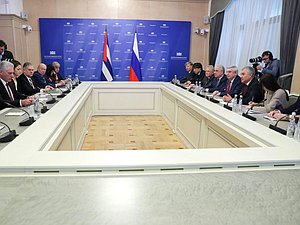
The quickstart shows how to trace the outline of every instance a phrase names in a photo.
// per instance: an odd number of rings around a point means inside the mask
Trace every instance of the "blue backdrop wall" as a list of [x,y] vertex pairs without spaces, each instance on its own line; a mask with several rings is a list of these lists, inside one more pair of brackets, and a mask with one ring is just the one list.
[[132,50],[133,38],[135,30],[137,30],[138,36],[138,43],[143,81],[169,81],[173,78],[175,74],[179,77],[185,74],[184,63],[189,59],[191,22],[171,21],[143,20],[88,19],[48,18],[40,18],[39,22],[40,28],[40,34],[42,62],[49,64],[57,60],[61,65],[61,71],[65,76],[78,74],[81,81],[99,81],[101,72],[103,49],[104,31],[107,26],[108,38],[110,48],[113,71],[115,81],[128,81]]

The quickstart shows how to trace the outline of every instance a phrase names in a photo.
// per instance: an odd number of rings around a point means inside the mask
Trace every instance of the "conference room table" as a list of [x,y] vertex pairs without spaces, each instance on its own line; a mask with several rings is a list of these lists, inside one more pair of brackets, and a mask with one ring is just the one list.
[[[276,224],[299,224],[300,198],[299,194],[300,182],[299,170],[300,162],[299,143],[258,123],[272,124],[276,122],[263,119],[261,114],[253,115],[259,117],[255,122],[223,108],[220,104],[211,102],[169,83],[151,82],[132,83],[128,82],[84,82],[23,131],[17,130],[21,134],[0,151],[0,224],[12,225],[19,224],[159,224]],[[91,117],[99,115],[141,115],[160,115],[167,121],[174,132],[184,140],[189,149],[179,150],[165,150],[79,151]],[[23,116],[10,118],[9,124],[13,127],[13,119],[17,125]],[[8,118],[3,111],[4,120]]]
[[[29,126],[20,126],[19,123],[24,120],[28,119],[29,117],[33,117],[35,122],[41,117],[56,104],[63,98],[57,98],[57,96],[61,95],[63,91],[67,91],[67,88],[63,87],[59,89],[50,90],[50,93],[38,93],[39,97],[38,111],[36,113],[34,110],[34,105],[23,107],[10,108],[6,108],[0,111],[0,125],[0,136],[5,134],[10,130],[15,130],[17,135],[19,135],[26,130]],[[0,151],[10,142],[0,142]],[[53,99],[56,101],[53,103],[46,103],[51,100]]]
[[[242,105],[242,107],[240,111],[239,108],[236,113],[246,117],[247,118],[267,127],[271,125],[275,125],[284,130],[286,130],[288,126],[289,122],[289,121],[285,119],[277,122],[277,119],[268,116],[263,107],[255,107],[251,109],[246,105]],[[224,102],[222,97],[218,96],[219,95],[213,96],[213,93],[209,92],[203,88],[202,87],[201,91],[197,90],[197,96],[207,99],[209,101],[213,102],[218,105],[232,111],[232,103]],[[195,91],[195,86],[186,86],[183,84],[176,83],[175,85],[184,89],[185,89],[190,92],[196,94]],[[246,116],[249,115],[248,117]],[[238,104],[237,107],[238,108]]]

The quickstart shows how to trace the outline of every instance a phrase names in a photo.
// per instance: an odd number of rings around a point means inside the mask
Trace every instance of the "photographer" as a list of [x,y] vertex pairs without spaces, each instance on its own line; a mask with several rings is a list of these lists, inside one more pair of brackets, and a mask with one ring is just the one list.
[[273,58],[273,56],[272,52],[268,51],[264,51],[262,54],[262,61],[263,61],[265,65],[263,68],[262,65],[257,65],[257,70],[261,71],[262,74],[272,74],[276,80],[279,78],[280,74],[280,60],[276,58]]

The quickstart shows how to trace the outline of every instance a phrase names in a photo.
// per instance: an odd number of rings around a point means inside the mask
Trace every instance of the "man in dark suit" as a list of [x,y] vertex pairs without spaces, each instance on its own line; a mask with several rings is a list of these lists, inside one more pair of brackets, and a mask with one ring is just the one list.
[[[11,82],[13,77],[14,72],[14,68],[13,64],[7,61],[2,61],[0,64],[0,94],[4,102],[6,102],[17,107],[33,105],[34,99],[33,97],[29,97],[18,92],[14,87]],[[3,105],[3,103],[0,107],[8,107],[10,106]]]
[[243,85],[242,91],[243,101],[243,105],[248,105],[248,104],[250,101],[259,103],[260,102],[263,100],[263,94],[260,87],[258,80],[255,77],[255,72],[254,68],[250,66],[247,66],[243,68],[241,72],[241,81]]
[[185,63],[186,74],[185,75],[181,80],[180,78],[180,83],[184,83],[189,80],[191,80],[191,79],[193,76],[193,63],[189,61]]
[[37,86],[37,87],[41,88],[45,88],[47,85],[47,81],[45,77],[45,74],[47,67],[44,63],[40,63],[37,69],[38,70],[34,72],[32,77],[33,81]]
[[241,82],[241,78],[238,75],[238,68],[235,66],[228,66],[226,70],[226,76],[228,80],[227,81],[225,88],[220,92],[220,96],[223,96],[223,101],[228,102],[230,102],[232,99],[237,93],[238,96],[241,92],[243,86]]
[[5,42],[2,40],[0,40],[0,61],[2,61],[6,60],[10,61],[14,59],[12,52],[11,52],[7,50],[7,46]]
[[52,90],[53,88],[54,87],[47,86],[43,89],[39,88],[36,83],[32,80],[33,73],[34,71],[33,66],[31,63],[27,62],[23,64],[23,74],[18,77],[17,79],[18,87],[20,88],[20,92],[26,95],[33,95],[40,92],[41,90],[44,91]]
[[209,88],[209,92],[213,92],[214,96],[215,95],[219,92],[220,92],[224,89],[226,85],[227,79],[226,75],[224,74],[225,70],[224,66],[220,65],[216,65],[215,68],[214,73],[215,79],[212,84],[212,86],[213,87]]
[[215,80],[214,73],[214,67],[212,65],[208,65],[205,70],[205,78],[203,80],[203,88],[211,88],[214,80]]

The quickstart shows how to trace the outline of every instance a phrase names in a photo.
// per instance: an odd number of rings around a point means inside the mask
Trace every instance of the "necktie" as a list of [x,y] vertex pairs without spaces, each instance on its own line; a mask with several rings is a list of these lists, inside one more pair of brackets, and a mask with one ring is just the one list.
[[12,92],[8,83],[6,83],[6,85],[9,97],[12,102],[14,99]]
[[230,91],[231,81],[228,80],[228,85],[227,86],[226,93],[229,93]]
[[30,84],[32,88],[36,88],[34,86],[31,78],[28,79]]
[[217,81],[217,87],[218,87],[220,82],[220,78],[218,78]]

